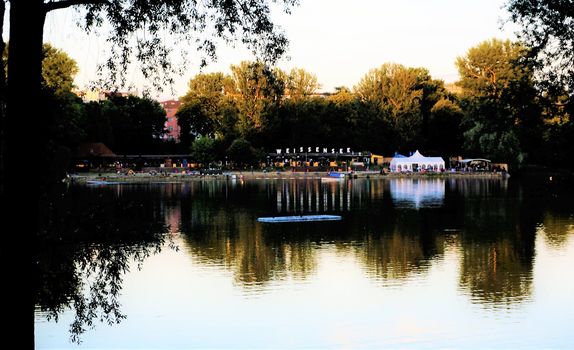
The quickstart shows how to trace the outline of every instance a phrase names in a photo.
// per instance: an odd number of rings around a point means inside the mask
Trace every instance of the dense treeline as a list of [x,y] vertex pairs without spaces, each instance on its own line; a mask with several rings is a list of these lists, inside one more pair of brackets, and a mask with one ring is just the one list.
[[[128,96],[111,93],[103,100],[99,101],[85,102],[72,91],[74,87],[73,83],[74,77],[78,70],[76,62],[64,52],[45,43],[43,52],[44,56],[42,68],[43,86],[43,93],[46,104],[44,117],[50,120],[50,127],[46,133],[49,139],[47,152],[67,152],[69,157],[81,142],[103,142],[118,154],[133,154],[156,153],[173,146],[162,141],[161,137],[164,133],[165,111],[157,101],[146,97]],[[7,48],[3,56],[6,63]]]
[[[144,97],[116,95],[112,94],[102,101],[93,101],[85,103],[72,92],[58,95],[51,95],[50,113],[53,120],[53,130],[50,130],[53,146],[64,146],[72,151],[82,142],[103,142],[117,154],[152,154],[169,150],[170,144],[166,144],[161,138],[164,133],[165,111],[157,101]],[[45,93],[50,94],[50,90]]]
[[177,114],[182,132],[182,144],[186,147],[196,140],[203,143],[205,137],[214,138],[213,151],[226,151],[238,139],[256,149],[267,151],[277,148],[306,146],[349,147],[359,151],[366,150],[378,153],[388,154],[396,151],[405,152],[418,148],[441,154],[459,154],[461,143],[459,126],[462,116],[456,96],[446,90],[443,82],[433,79],[427,70],[422,68],[410,68],[397,64],[385,64],[368,72],[352,91],[345,87],[339,87],[334,94],[316,94],[319,87],[315,75],[302,69],[294,69],[288,72],[270,68],[259,62],[243,62],[239,65],[231,67],[231,76],[220,73],[199,74],[190,81],[188,93],[181,99],[182,105]]
[[231,74],[217,73],[199,74],[190,80],[188,90],[177,113],[181,136],[179,145],[163,141],[165,114],[159,103],[148,98],[112,96],[103,101],[84,103],[71,92],[73,76],[77,70],[75,63],[65,53],[46,45],[44,70],[45,90],[52,96],[53,126],[51,132],[54,147],[73,149],[81,142],[103,142],[118,154],[191,153],[197,161],[206,164],[226,158],[240,165],[254,164],[276,148],[299,147],[349,147],[357,151],[370,151],[380,154],[408,153],[417,149],[428,155],[482,157],[519,166],[534,164],[565,167],[574,149],[570,141],[574,135],[571,106],[568,102],[567,90],[541,89],[535,85],[535,63],[530,57],[530,49],[520,43],[490,39],[469,49],[466,55],[455,60],[460,78],[457,83],[446,87],[443,81],[432,78],[427,69],[387,63],[368,71],[353,88],[337,87],[333,93],[318,93],[320,86],[315,75],[300,68],[286,72],[259,62],[244,62],[230,67]]
[[432,78],[426,69],[387,63],[366,73],[352,89],[340,86],[333,94],[316,94],[319,86],[314,75],[301,69],[284,72],[257,62],[245,62],[232,66],[230,75],[219,73],[200,74],[192,79],[177,116],[182,130],[182,147],[187,150],[202,144],[204,153],[206,146],[221,159],[228,154],[231,146],[236,140],[248,145],[252,156],[277,148],[308,146],[346,147],[388,155],[398,152],[405,153],[418,149],[427,154],[450,156],[484,157],[518,166],[529,164],[568,166],[566,161],[573,150],[569,138],[574,136],[567,98],[567,90],[552,93],[535,87],[535,63],[530,57],[530,50],[520,43],[491,39],[478,44],[455,62],[461,79],[448,89],[443,81]]

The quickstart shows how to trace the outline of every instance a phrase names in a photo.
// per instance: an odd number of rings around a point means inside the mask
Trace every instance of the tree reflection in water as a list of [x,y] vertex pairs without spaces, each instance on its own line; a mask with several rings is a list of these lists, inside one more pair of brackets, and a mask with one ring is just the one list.
[[[425,273],[433,259],[442,257],[448,245],[456,245],[460,254],[460,288],[468,293],[475,302],[493,305],[504,305],[529,299],[531,292],[535,231],[541,216],[540,206],[527,198],[520,198],[508,193],[508,182],[500,179],[471,179],[440,181],[434,179],[431,186],[412,186],[402,183],[400,196],[407,198],[408,188],[416,189],[418,196],[426,196],[424,189],[429,187],[435,197],[438,185],[448,191],[440,190],[441,206],[432,201],[431,207],[425,207],[423,201],[412,207],[395,206],[396,198],[391,181],[357,181],[344,184],[320,186],[315,183],[303,187],[301,182],[283,181],[275,183],[250,183],[227,188],[225,183],[206,186],[222,186],[219,190],[204,191],[194,185],[194,195],[181,197],[182,230],[192,252],[204,260],[227,266],[233,271],[237,283],[247,288],[254,286],[264,287],[269,281],[282,279],[289,275],[305,279],[314,272],[318,264],[318,247],[324,244],[331,244],[343,250],[352,250],[366,268],[367,275],[392,286],[412,276]],[[338,223],[315,223],[270,225],[256,224],[256,218],[269,204],[281,213],[287,208],[297,212],[314,212],[315,208],[345,211],[345,219]],[[250,204],[240,202],[239,198],[250,198]],[[320,202],[325,197],[326,204]]]
[[[181,231],[192,252],[205,262],[220,264],[233,269],[236,283],[247,288],[255,288],[259,289],[271,280],[281,280],[289,276],[298,279],[304,279],[313,271],[316,264],[313,246],[308,237],[298,237],[299,239],[272,239],[264,226],[256,223],[258,208],[257,199],[265,201],[265,189],[258,189],[256,193],[247,193],[244,188],[234,188],[233,193],[226,192],[225,184],[203,184],[191,183],[189,188],[190,193],[181,197]],[[220,185],[224,187],[215,192],[205,189]],[[250,203],[243,203],[246,199]]]
[[59,313],[68,308],[74,309],[75,315],[74,321],[70,326],[71,340],[79,343],[81,334],[87,329],[95,326],[94,321],[106,322],[110,324],[118,323],[126,316],[122,313],[119,298],[122,287],[123,277],[130,269],[131,261],[135,261],[139,266],[151,254],[159,252],[165,244],[167,227],[164,221],[161,193],[142,187],[133,188],[122,186],[113,188],[108,187],[92,188],[72,187],[62,195],[50,200],[43,213],[44,218],[38,243],[37,262],[36,307],[50,318],[58,318]]
[[461,243],[462,247],[461,269],[459,281],[460,288],[470,294],[472,301],[490,307],[501,308],[530,299],[532,292],[532,273],[535,249],[536,225],[541,219],[542,212],[539,204],[530,198],[516,198],[518,188],[508,189],[508,181],[485,180],[480,182],[469,180],[460,180],[452,183],[457,197],[455,201],[464,212],[462,217],[464,226]]
[[[400,187],[401,206],[396,206],[397,195],[388,180],[361,180],[324,184],[318,181],[199,181],[181,184],[146,185],[91,188],[73,188],[49,209],[51,219],[46,225],[38,253],[40,276],[37,288],[37,306],[55,318],[65,308],[75,309],[75,320],[71,327],[72,340],[78,341],[81,334],[97,320],[115,324],[123,318],[119,301],[123,278],[134,260],[140,264],[150,255],[161,250],[168,240],[167,232],[181,233],[188,250],[202,264],[222,265],[232,271],[236,285],[247,291],[264,292],[271,282],[290,280],[310,280],[318,271],[324,246],[346,255],[350,252],[363,267],[366,275],[385,286],[405,284],[412,276],[420,277],[428,273],[431,265],[454,251],[454,263],[459,264],[457,286],[473,302],[495,308],[519,305],[531,297],[536,234],[541,232],[558,245],[568,231],[564,219],[572,216],[571,210],[562,212],[543,206],[545,191],[531,197],[529,187],[497,179],[451,179],[412,186],[404,179]],[[267,225],[256,222],[258,216],[316,213],[343,213],[344,220],[337,222]],[[425,207],[426,200],[407,206],[403,205],[411,188],[417,191],[418,198],[438,198]],[[425,187],[433,191],[428,195],[424,193]]]

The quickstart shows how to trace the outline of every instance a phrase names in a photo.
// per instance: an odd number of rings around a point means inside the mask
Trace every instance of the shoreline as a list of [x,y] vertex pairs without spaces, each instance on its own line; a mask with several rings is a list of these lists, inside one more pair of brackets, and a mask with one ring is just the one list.
[[[229,171],[222,174],[208,175],[173,173],[151,175],[148,173],[134,173],[129,175],[125,174],[111,173],[84,173],[71,175],[68,179],[70,183],[85,184],[94,181],[99,181],[103,184],[108,183],[158,183],[181,182],[225,180],[285,180],[296,179],[319,180],[323,178],[329,178],[328,172],[324,171],[320,172],[275,172],[253,171]],[[346,176],[345,179],[385,179],[408,178],[481,178],[503,179],[509,177],[508,173],[454,172],[432,173],[395,173],[381,174],[377,171],[369,172],[356,172]]]

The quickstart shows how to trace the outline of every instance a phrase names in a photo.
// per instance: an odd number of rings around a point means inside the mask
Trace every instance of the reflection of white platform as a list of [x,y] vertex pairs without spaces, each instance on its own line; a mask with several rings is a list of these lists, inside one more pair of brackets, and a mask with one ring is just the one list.
[[390,192],[394,203],[399,206],[412,208],[429,207],[435,207],[442,206],[445,194],[445,179],[422,179],[400,178],[390,180]]
[[297,216],[290,216],[268,217],[261,217],[256,220],[259,222],[269,223],[292,222],[296,222],[319,221],[334,221],[341,220],[343,217],[336,215],[301,215]]
[[321,180],[321,182],[340,182],[344,181],[344,177],[337,177],[339,178],[331,177],[322,177]]

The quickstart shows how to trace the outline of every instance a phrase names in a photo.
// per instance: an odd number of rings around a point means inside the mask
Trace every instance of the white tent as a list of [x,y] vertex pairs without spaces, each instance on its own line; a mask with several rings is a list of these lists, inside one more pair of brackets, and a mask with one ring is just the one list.
[[444,160],[440,157],[426,157],[419,153],[418,149],[414,154],[408,157],[394,157],[391,161],[390,167],[392,172],[407,172],[424,170],[433,171],[443,171],[445,168],[445,164]]

